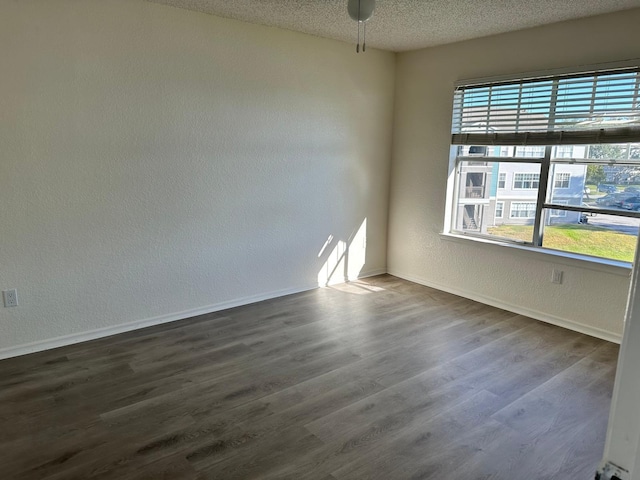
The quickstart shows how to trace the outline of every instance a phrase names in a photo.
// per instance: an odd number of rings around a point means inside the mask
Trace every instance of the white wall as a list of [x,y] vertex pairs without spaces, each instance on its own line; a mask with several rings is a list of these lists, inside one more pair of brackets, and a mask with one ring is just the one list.
[[[0,7],[0,251],[0,290],[18,288],[19,308],[0,308],[0,357],[87,338],[82,332],[107,333],[317,286],[365,221],[349,263],[351,276],[386,270],[386,238],[395,69],[395,55],[373,50],[355,56],[353,45],[266,27],[252,25],[136,0],[44,0],[27,2],[3,1]],[[318,256],[330,234],[333,240]],[[345,275],[340,268],[332,280]]]
[[[629,283],[629,269],[613,268],[593,271],[588,264],[498,246],[447,240],[440,235],[444,224],[446,189],[449,170],[449,153],[453,84],[459,80],[505,75],[640,58],[637,26],[640,22],[640,9],[563,23],[412,52],[399,54],[397,62],[396,95],[388,260],[389,273],[559,324],[614,340],[620,338]],[[549,283],[553,266],[564,269],[564,284],[559,286]]]

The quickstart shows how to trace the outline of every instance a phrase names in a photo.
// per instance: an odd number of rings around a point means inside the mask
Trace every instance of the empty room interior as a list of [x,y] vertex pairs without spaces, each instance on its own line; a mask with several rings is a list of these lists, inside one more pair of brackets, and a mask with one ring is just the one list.
[[565,479],[640,480],[640,302],[635,269],[640,213],[640,0],[539,1],[263,0],[0,0],[0,291],[0,478],[10,480],[403,479],[508,480]]

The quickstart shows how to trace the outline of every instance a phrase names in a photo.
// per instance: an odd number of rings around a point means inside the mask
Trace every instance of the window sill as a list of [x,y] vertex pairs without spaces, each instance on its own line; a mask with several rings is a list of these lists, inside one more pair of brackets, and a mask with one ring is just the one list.
[[507,248],[515,252],[519,252],[543,261],[596,271],[614,275],[630,277],[632,264],[627,262],[605,259],[583,255],[529,246],[496,241],[494,240],[465,235],[444,232],[439,235],[443,240],[466,244],[482,245],[486,245],[490,247]]

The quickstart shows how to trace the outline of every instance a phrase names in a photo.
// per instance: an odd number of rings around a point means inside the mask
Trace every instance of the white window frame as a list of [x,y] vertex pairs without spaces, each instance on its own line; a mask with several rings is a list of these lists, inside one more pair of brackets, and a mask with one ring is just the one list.
[[[536,202],[516,201],[512,201],[510,205],[510,212],[509,219],[521,219],[525,220],[534,219],[536,215]],[[523,212],[527,212],[528,216],[514,216],[514,211]],[[529,205],[530,207],[525,208],[521,208],[515,209],[514,206],[517,205]]]
[[[506,172],[500,172],[498,176],[498,181],[497,188],[500,189],[505,189],[506,187],[506,176],[507,176]],[[502,183],[502,187],[501,185]]]
[[[557,218],[559,218],[566,217],[567,213],[567,211],[566,210],[556,209],[552,209],[549,211],[550,217]],[[566,200],[558,200],[553,202],[555,203],[553,204],[562,205],[568,205],[569,202]]]
[[[482,240],[488,239],[498,243],[515,243],[526,248],[531,248],[554,253],[554,251],[546,249],[542,246],[545,218],[549,218],[550,211],[554,210],[560,215],[569,211],[585,214],[602,214],[640,219],[640,212],[630,212],[612,208],[592,207],[584,204],[580,205],[553,203],[546,194],[550,194],[556,178],[549,175],[556,163],[577,163],[570,155],[574,154],[576,146],[599,144],[640,144],[640,126],[635,113],[624,113],[628,110],[613,110],[597,115],[605,121],[613,121],[601,129],[601,124],[596,121],[595,126],[587,126],[587,131],[582,130],[584,124],[580,124],[580,131],[565,129],[566,121],[576,117],[575,112],[563,107],[561,96],[567,98],[567,84],[572,85],[595,78],[598,85],[605,84],[608,79],[607,75],[633,74],[635,85],[634,99],[638,97],[640,81],[640,64],[636,61],[585,68],[581,71],[566,69],[549,72],[527,74],[516,78],[509,76],[461,81],[456,84],[456,89],[484,89],[488,87],[505,87],[528,85],[533,82],[548,82],[555,85],[569,78],[569,82],[560,84],[564,91],[554,96],[555,87],[550,88],[552,107],[547,111],[549,128],[530,121],[533,116],[526,117],[527,113],[526,106],[518,104],[517,121],[512,124],[518,126],[522,114],[523,124],[530,124],[535,126],[529,132],[521,127],[515,130],[505,130],[502,123],[495,123],[500,126],[493,131],[492,120],[502,122],[500,106],[504,104],[495,103],[488,110],[486,120],[476,114],[457,113],[455,100],[454,108],[450,165],[457,173],[459,164],[471,159],[461,157],[459,147],[466,144],[499,146],[500,150],[513,152],[508,158],[487,156],[486,162],[536,163],[540,165],[533,234],[533,241],[510,240],[488,234],[464,236],[468,238],[477,237]],[[517,145],[544,145],[544,158],[515,156]],[[456,211],[454,207],[445,216],[445,233],[456,233]],[[451,196],[446,205],[454,206],[458,201],[458,183],[456,174],[449,184],[448,192]],[[614,260],[567,252],[560,252],[564,255],[571,255],[593,261],[618,262]],[[578,164],[608,164],[602,159],[589,157]],[[513,176],[513,190],[522,192],[535,190],[535,188],[515,188],[515,176]],[[599,99],[600,91],[594,86],[591,94]],[[630,161],[615,161],[619,165],[631,165]],[[625,120],[624,125],[613,125],[619,120]],[[631,101],[632,97],[625,93],[623,99]],[[558,112],[558,122],[554,117],[554,112]],[[555,148],[559,155],[552,157]],[[465,129],[465,125],[471,125],[473,129]],[[598,83],[600,78],[604,78],[606,82]],[[594,116],[586,116],[588,120],[593,120]],[[470,101],[477,102],[478,95]],[[475,121],[479,121],[477,131],[475,125]],[[636,166],[640,165],[637,161],[632,163]],[[489,103],[492,95],[489,90]],[[510,138],[506,143],[503,138]],[[522,203],[519,198],[515,203]],[[598,136],[594,137],[597,129]]]
[[[539,188],[540,182],[540,173],[530,172],[515,172],[513,176],[512,189],[515,190],[535,190]],[[523,185],[527,182],[532,185],[537,182],[537,186],[521,187],[516,187],[517,179],[519,175],[524,176],[532,176],[529,180],[522,179],[521,182]],[[537,180],[535,179],[537,175]]]
[[[505,202],[503,201],[497,201],[496,204],[494,218],[504,218],[504,206]],[[497,211],[500,211],[500,215],[498,215]],[[500,206],[500,209],[498,209],[498,206]]]
[[573,154],[574,146],[572,145],[561,145],[556,147],[555,156],[555,158],[572,158]]
[[544,156],[544,146],[516,146],[514,156],[521,158],[539,158]]
[[[568,189],[570,188],[571,178],[571,173],[569,172],[557,172],[554,175],[553,189]],[[559,177],[562,177],[566,177],[566,180],[560,180],[561,185],[560,186],[558,185],[559,181]],[[562,186],[565,182],[567,186]]]

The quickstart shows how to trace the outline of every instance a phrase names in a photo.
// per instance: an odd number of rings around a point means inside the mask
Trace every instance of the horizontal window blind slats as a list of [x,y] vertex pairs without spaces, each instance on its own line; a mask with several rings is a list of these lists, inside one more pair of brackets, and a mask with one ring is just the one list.
[[[508,109],[504,110],[478,110],[466,111],[462,113],[461,118],[468,119],[488,117],[498,118],[515,119],[519,117],[524,118],[535,118],[549,122],[548,112],[544,113],[532,113],[525,110]],[[576,117],[590,117],[595,116],[618,117],[640,117],[640,110],[619,107],[612,112],[600,108],[596,108],[592,111],[583,111],[565,110],[561,108],[555,110],[555,115],[570,115]]]
[[[464,99],[462,95],[454,97],[454,105],[458,105],[467,102],[476,102],[486,104],[488,97],[487,95],[479,96],[474,96],[468,95],[464,97]],[[539,99],[544,99],[547,104],[550,100],[549,96],[549,92],[539,92],[535,94],[532,93],[519,95],[515,97],[516,99],[521,98],[525,102],[530,103]]]
[[[626,116],[640,117],[640,110],[629,107],[620,103],[608,104],[593,104],[594,109],[590,109],[590,104],[585,104],[583,109],[579,110],[575,107],[580,107],[580,104],[567,107],[558,106],[554,113],[557,115],[569,115],[586,117],[596,115],[613,117]],[[550,109],[546,109],[542,112],[535,112],[524,110],[518,111],[516,105],[511,108],[506,104],[506,108],[494,109],[486,109],[483,107],[478,107],[461,112],[461,117],[466,118],[485,117],[489,116],[494,117],[515,118],[519,115],[529,117],[537,117],[548,121],[548,117]]]
[[571,94],[578,93],[594,89],[601,91],[615,91],[620,90],[633,89],[635,81],[635,78],[630,77],[629,79],[620,79],[605,81],[591,81],[578,84],[568,84],[560,82],[557,84],[559,94]]
[[[528,119],[537,123],[549,123],[549,119],[539,114],[521,113],[511,110],[505,111],[483,111],[465,112],[462,117],[463,122],[469,122],[480,121],[484,119],[494,119],[498,121],[515,121],[518,119]],[[599,117],[606,117],[639,119],[640,117],[640,111],[631,110],[617,109],[615,114],[604,112],[597,110],[587,116],[582,112],[569,112],[555,111],[556,118],[576,118],[595,119]]]
[[498,145],[502,146],[535,145],[541,146],[550,145],[576,145],[610,143],[631,143],[640,141],[640,124],[639,126],[607,129],[572,131],[551,131],[517,132],[473,133],[457,133],[452,135],[452,145]]
[[[463,144],[463,139],[475,138],[470,144],[532,145],[586,143],[635,142],[640,141],[640,127],[639,69],[635,67],[621,71],[601,72],[525,80],[489,85],[458,87],[454,96],[452,133],[454,144]],[[495,141],[496,134],[505,140]]]
[[533,83],[538,84],[544,83],[549,84],[555,80],[570,82],[574,79],[583,79],[595,76],[633,76],[640,70],[640,66],[633,67],[619,68],[614,70],[604,71],[597,71],[593,70],[576,73],[565,74],[536,77],[528,77],[517,80],[506,80],[487,83],[478,83],[458,86],[456,90],[471,88],[477,89],[493,87],[493,88],[510,85],[517,85],[521,84],[525,87]]
[[[618,100],[614,101],[580,102],[565,105],[560,103],[556,105],[555,114],[567,114],[587,116],[594,115],[601,115],[614,116],[627,115],[640,116],[640,109],[630,106],[628,101]],[[535,109],[519,109],[517,105],[504,104],[499,107],[488,108],[484,106],[474,106],[461,109],[460,115],[464,117],[470,117],[485,116],[489,115],[515,118],[516,115],[537,116],[541,118],[548,119],[548,115],[551,110],[549,106],[539,107]]]

